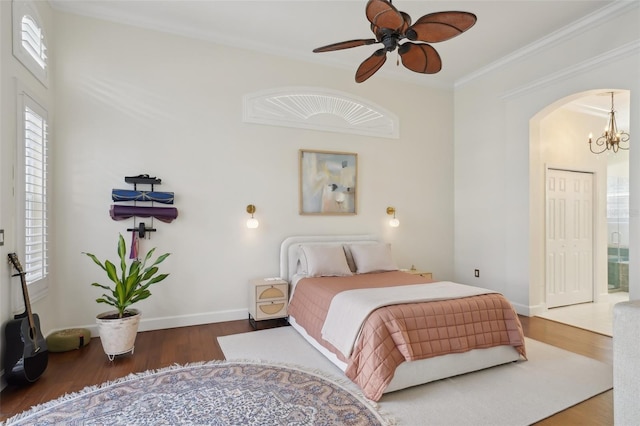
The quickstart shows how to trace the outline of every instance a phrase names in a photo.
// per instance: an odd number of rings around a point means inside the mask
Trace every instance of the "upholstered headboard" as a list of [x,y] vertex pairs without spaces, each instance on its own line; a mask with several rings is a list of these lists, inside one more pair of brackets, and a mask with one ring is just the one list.
[[299,253],[299,248],[301,244],[327,244],[363,242],[378,242],[379,240],[375,235],[325,235],[323,236],[294,236],[286,238],[281,244],[280,255],[280,277],[290,282],[293,276],[296,272]]

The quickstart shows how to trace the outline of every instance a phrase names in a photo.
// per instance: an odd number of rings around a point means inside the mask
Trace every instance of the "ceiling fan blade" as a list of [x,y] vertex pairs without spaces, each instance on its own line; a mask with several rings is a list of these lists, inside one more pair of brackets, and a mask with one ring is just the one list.
[[473,13],[456,11],[449,11],[447,12],[439,12],[425,15],[418,19],[415,24],[407,29],[405,33],[406,37],[410,40],[432,43],[448,40],[461,34],[473,26],[477,22],[477,17]]
[[371,22],[370,27],[371,31],[373,32],[377,39],[378,40],[380,41],[382,37],[380,30],[381,30],[380,27],[377,26],[372,23]]
[[319,47],[313,50],[315,53],[332,51],[346,49],[360,46],[373,44],[379,42],[375,39],[355,39],[357,40],[352,40],[335,43],[325,46]]
[[400,11],[399,13],[402,15],[404,22],[402,26],[399,30],[400,34],[405,34],[406,30],[411,26],[412,21],[411,17],[407,13]]
[[442,67],[442,62],[440,56],[434,48],[427,44],[416,44],[409,42],[405,42],[398,48],[398,52],[405,67],[415,72],[429,74],[433,74],[439,72]]
[[364,61],[360,65],[356,72],[355,81],[359,83],[363,82],[373,75],[386,61],[386,53],[385,49],[380,49],[375,52],[368,58]]
[[403,16],[390,2],[383,0],[369,0],[365,10],[366,16],[370,23],[378,27],[396,30],[402,27],[406,21]]

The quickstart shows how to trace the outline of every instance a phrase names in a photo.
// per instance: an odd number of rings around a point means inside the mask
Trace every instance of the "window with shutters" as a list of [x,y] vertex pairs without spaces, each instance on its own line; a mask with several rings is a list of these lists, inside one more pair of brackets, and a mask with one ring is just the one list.
[[47,154],[48,134],[47,111],[27,94],[23,92],[18,96],[21,100],[20,111],[21,122],[18,149],[18,169],[16,175],[16,197],[18,210],[17,215],[20,224],[18,240],[21,248],[22,260],[26,281],[29,286],[31,296],[40,295],[46,291],[48,270],[48,191]]
[[14,0],[13,5],[13,55],[33,74],[46,86],[48,81],[47,51],[44,32],[38,13],[35,6],[32,1],[26,0]]

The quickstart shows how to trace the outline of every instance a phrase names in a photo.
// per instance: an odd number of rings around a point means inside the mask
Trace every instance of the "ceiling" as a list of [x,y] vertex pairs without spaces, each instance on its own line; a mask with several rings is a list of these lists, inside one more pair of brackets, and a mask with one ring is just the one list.
[[[50,0],[55,9],[212,41],[218,43],[296,58],[355,71],[360,63],[382,46],[378,44],[325,53],[312,53],[314,48],[340,41],[373,37],[365,13],[366,0],[290,0],[286,1],[260,0],[247,1],[243,0],[222,1],[218,0],[147,0],[143,1],[103,0]],[[613,0],[563,0],[439,1],[395,0],[394,6],[410,15],[414,22],[424,14],[452,10],[472,12],[478,16],[478,22],[465,33],[453,39],[433,45],[442,57],[443,67],[439,73],[431,75],[418,74],[396,65],[397,52],[389,53],[387,61],[378,74],[422,84],[451,87],[459,80],[494,62],[563,28],[612,2]]]
[[[49,0],[55,9],[141,27],[200,39],[244,49],[249,49],[349,70],[354,75],[359,64],[382,45],[378,44],[325,53],[312,53],[313,48],[341,41],[373,37],[365,13],[365,0],[156,0]],[[487,1],[476,0],[456,1],[394,0],[393,5],[410,15],[414,22],[422,15],[435,12],[453,10],[465,11],[475,13],[479,21],[470,29],[456,38],[433,45],[441,55],[443,67],[439,73],[430,75],[418,74],[396,65],[396,52],[389,53],[387,62],[373,77],[384,76],[417,84],[450,88],[485,68],[555,33],[560,33],[572,24],[615,2],[615,0],[513,0]],[[605,96],[591,96],[575,102],[582,108],[604,116],[610,107],[610,100]],[[616,97],[616,106],[621,116],[628,115],[628,92],[620,92]]]

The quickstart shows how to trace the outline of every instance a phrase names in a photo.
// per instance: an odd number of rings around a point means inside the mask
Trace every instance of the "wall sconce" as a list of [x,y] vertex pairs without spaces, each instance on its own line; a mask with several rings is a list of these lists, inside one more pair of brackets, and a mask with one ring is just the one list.
[[398,227],[400,222],[399,221],[396,217],[395,212],[396,214],[396,211],[394,207],[387,207],[386,211],[388,215],[393,215],[393,218],[389,220],[389,225],[392,227]]
[[258,227],[259,225],[259,221],[253,217],[256,210],[256,206],[252,204],[248,204],[246,208],[247,213],[251,214],[251,217],[247,220],[246,224],[247,228],[254,229]]

